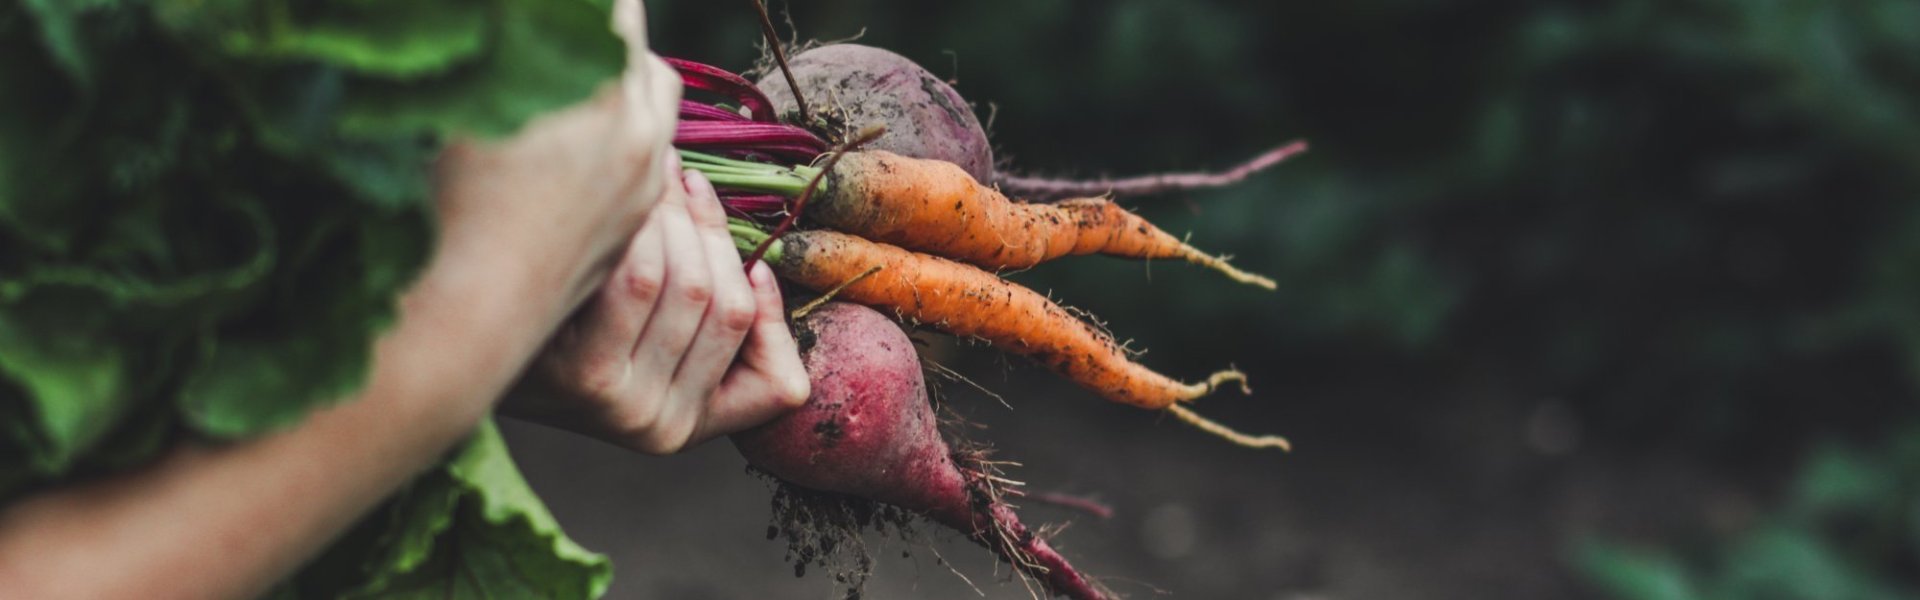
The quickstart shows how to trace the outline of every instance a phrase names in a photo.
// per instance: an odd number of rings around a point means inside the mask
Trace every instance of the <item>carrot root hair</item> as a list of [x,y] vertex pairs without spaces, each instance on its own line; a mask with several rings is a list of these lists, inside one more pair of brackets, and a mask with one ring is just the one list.
[[1240,283],[1256,286],[1269,291],[1277,289],[1277,284],[1273,279],[1260,275],[1244,271],[1230,264],[1227,258],[1208,254],[1190,246],[1184,246],[1184,257],[1187,261],[1196,264],[1215,270]]
[[886,266],[882,264],[875,264],[859,274],[830,288],[817,297],[798,308],[790,312],[790,319],[798,320],[830,301],[847,287],[882,270]]
[[1236,183],[1307,151],[1308,143],[1304,140],[1297,140],[1258,155],[1241,164],[1220,172],[1175,172],[1120,178],[1073,179],[1020,176],[996,172],[993,183],[1012,195],[1037,199],[1051,199],[1108,194],[1119,196],[1138,196],[1225,187]]
[[1236,431],[1224,425],[1201,416],[1186,407],[1176,404],[1168,406],[1166,410],[1182,421],[1203,431],[1239,446],[1251,448],[1277,448],[1283,451],[1291,451],[1291,443],[1283,437],[1271,435],[1256,436]]

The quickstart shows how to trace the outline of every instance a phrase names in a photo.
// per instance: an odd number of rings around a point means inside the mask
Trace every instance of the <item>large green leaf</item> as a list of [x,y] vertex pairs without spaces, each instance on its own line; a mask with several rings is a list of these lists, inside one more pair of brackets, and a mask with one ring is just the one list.
[[[35,291],[52,288],[71,289],[95,296],[111,310],[142,313],[139,320],[176,319],[174,326],[196,327],[221,315],[272,274],[277,255],[275,246],[276,230],[257,201],[232,199],[215,203],[155,203],[123,211],[102,226],[108,235],[83,250],[87,257],[77,262],[42,261],[0,283],[0,303],[16,302]],[[199,233],[210,230],[219,235]]]
[[351,82],[339,123],[340,131],[354,138],[391,139],[398,135],[451,134],[501,135],[512,131],[531,116],[586,98],[601,83],[616,75],[624,63],[622,46],[611,32],[604,12],[582,1],[509,0],[502,3],[497,40],[482,60],[434,77],[402,82],[362,79]]
[[274,59],[309,60],[375,75],[402,78],[439,72],[480,53],[486,43],[492,10],[488,3],[451,0],[429,0],[394,3],[333,3],[321,5],[304,5],[288,2],[261,2],[255,6],[265,13],[264,25],[231,32],[221,38],[230,53]]
[[451,598],[596,598],[605,592],[612,573],[607,558],[584,549],[568,539],[519,473],[493,423],[487,422],[440,468],[419,479],[358,527],[338,546],[288,586],[302,598],[446,599]]
[[7,411],[29,419],[9,426],[16,443],[25,446],[27,465],[46,476],[60,474],[115,426],[136,399],[135,360],[127,348],[94,315],[76,315],[56,310],[68,296],[53,299],[37,298],[35,302],[0,306],[0,378],[10,379],[24,394],[18,399],[0,398],[0,402],[13,401],[24,404]]
[[212,436],[228,438],[242,437],[295,424],[314,408],[348,397],[362,382],[369,353],[360,330],[338,331],[321,322],[309,327],[300,327],[257,338],[223,339],[212,342],[206,358],[187,380],[179,398],[183,415],[196,430]]
[[291,269],[265,301],[263,311],[206,341],[205,356],[188,376],[178,399],[187,424],[202,433],[220,437],[242,437],[296,423],[313,409],[349,397],[364,381],[374,339],[394,319],[396,297],[424,262],[430,240],[423,213],[362,216],[357,229],[295,242],[319,244],[309,248],[288,249]]

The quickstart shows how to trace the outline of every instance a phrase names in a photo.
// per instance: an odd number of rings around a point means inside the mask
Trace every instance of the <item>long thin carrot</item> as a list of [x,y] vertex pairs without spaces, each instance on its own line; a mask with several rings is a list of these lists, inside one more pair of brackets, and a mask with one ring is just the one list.
[[[1205,382],[1190,384],[1171,379],[1130,360],[1123,349],[1107,335],[1036,292],[975,267],[828,230],[793,231],[781,237],[778,250],[770,249],[764,257],[782,278],[814,290],[826,290],[854,280],[838,291],[838,298],[895,312],[899,316],[958,336],[982,339],[1002,350],[1031,357],[1044,366],[1113,401],[1156,410],[1204,396],[1228,382],[1244,382],[1244,374],[1233,370],[1217,372]],[[878,271],[854,281],[878,265]]]
[[[782,278],[816,291],[835,289],[838,298],[894,312],[899,317],[928,325],[957,336],[982,339],[1001,350],[1030,357],[1062,376],[1113,401],[1151,409],[1166,409],[1184,422],[1236,444],[1249,447],[1291,449],[1282,437],[1247,435],[1201,417],[1177,403],[1195,400],[1232,381],[1248,392],[1244,374],[1236,370],[1217,371],[1202,383],[1181,383],[1132,361],[1112,338],[1036,292],[975,267],[828,230],[790,231],[768,245],[764,258]],[[742,221],[730,226],[741,252],[748,252],[765,240],[767,234]]]
[[989,186],[979,184],[962,169],[944,161],[908,158],[882,151],[847,153],[832,171],[832,184],[806,216],[834,229],[996,270],[1025,268],[1067,255],[1104,254],[1136,258],[1179,259],[1213,268],[1241,282],[1273,290],[1273,280],[1236,269],[1223,258],[1206,254],[1104,198],[1084,198],[1052,203],[1016,203]]

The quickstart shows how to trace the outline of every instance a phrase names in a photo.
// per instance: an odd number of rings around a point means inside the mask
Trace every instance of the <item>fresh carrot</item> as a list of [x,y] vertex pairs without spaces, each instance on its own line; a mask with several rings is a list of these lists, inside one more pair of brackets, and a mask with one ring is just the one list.
[[829,230],[794,231],[780,237],[778,251],[770,249],[764,257],[782,278],[813,290],[825,290],[854,279],[877,265],[879,270],[844,287],[836,298],[893,311],[898,317],[931,326],[956,336],[982,339],[1001,349],[1026,356],[1113,401],[1154,409],[1204,396],[1225,382],[1245,380],[1242,373],[1230,370],[1216,373],[1206,382],[1191,384],[1176,381],[1133,362],[1112,338],[1036,292],[974,267]]
[[[1233,431],[1177,405],[1206,395],[1233,381],[1248,392],[1244,374],[1236,370],[1218,371],[1201,383],[1186,383],[1167,377],[1131,360],[1113,338],[1040,294],[975,267],[824,229],[788,232],[770,245],[763,257],[781,278],[816,291],[835,289],[839,299],[891,311],[904,320],[924,324],[959,337],[981,339],[999,349],[1024,356],[1107,399],[1144,408],[1168,410],[1181,420],[1243,446],[1288,448],[1287,440],[1272,436],[1251,436]],[[730,227],[743,253],[759,245],[768,235],[743,221]]]
[[[817,291],[838,288],[838,299],[892,311],[901,318],[933,327],[956,336],[981,339],[1002,350],[1030,357],[1047,368],[1113,401],[1156,410],[1205,396],[1227,382],[1238,382],[1245,392],[1245,375],[1236,370],[1219,371],[1200,383],[1182,383],[1132,361],[1114,339],[1038,293],[971,266],[832,231],[812,230],[787,233],[763,256],[781,278]],[[733,226],[737,242],[746,250],[756,246],[766,235],[747,224]]]
[[829,183],[807,210],[806,216],[831,229],[996,270],[1025,268],[1068,255],[1102,254],[1143,259],[1178,259],[1215,269],[1238,281],[1270,289],[1275,287],[1273,280],[1239,270],[1222,258],[1204,253],[1104,198],[1084,198],[1052,203],[1016,203],[989,186],[982,185],[957,166],[944,161],[908,158],[882,150],[845,153],[830,172]]

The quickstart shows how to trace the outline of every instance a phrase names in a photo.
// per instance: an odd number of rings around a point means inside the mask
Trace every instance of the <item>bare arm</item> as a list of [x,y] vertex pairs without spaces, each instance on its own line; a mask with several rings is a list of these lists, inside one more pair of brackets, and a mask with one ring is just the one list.
[[0,512],[0,591],[29,598],[239,598],[255,596],[292,571],[403,482],[427,466],[476,425],[513,374],[540,343],[559,311],[539,306],[534,293],[508,294],[502,289],[527,287],[530,277],[489,267],[440,264],[405,298],[399,325],[379,341],[370,383],[353,401],[316,413],[296,429],[233,445],[178,447],[155,465],[133,473],[41,494]]

